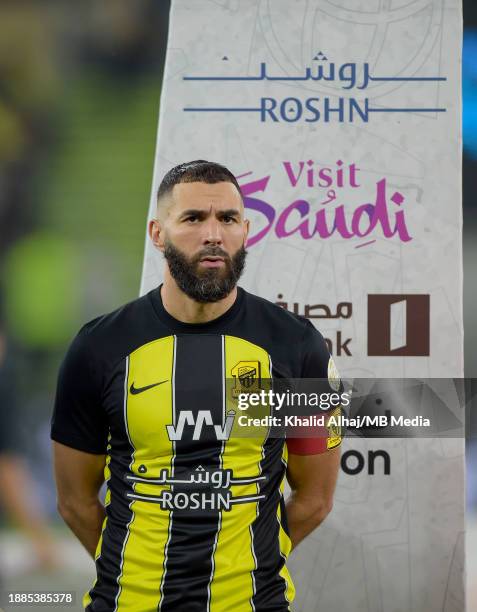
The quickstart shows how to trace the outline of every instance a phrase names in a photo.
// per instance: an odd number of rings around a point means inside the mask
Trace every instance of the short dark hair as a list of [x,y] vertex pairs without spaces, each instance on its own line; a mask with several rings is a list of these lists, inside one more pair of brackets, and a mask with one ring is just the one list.
[[203,160],[196,160],[184,163],[176,166],[167,172],[160,183],[157,193],[158,200],[167,193],[171,192],[174,186],[181,183],[200,182],[208,184],[212,184],[220,182],[229,182],[235,185],[240,195],[242,195],[239,185],[233,173],[224,166],[220,164]]

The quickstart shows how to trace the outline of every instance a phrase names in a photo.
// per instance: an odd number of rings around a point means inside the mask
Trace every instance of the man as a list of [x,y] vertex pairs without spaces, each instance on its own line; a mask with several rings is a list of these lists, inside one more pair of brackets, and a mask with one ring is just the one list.
[[[267,428],[258,428],[252,438],[236,435],[237,394],[273,377],[326,377],[330,357],[322,337],[309,322],[236,286],[245,262],[245,244],[249,227],[239,187],[233,174],[221,165],[200,160],[175,167],[166,174],[158,190],[157,218],[149,222],[149,236],[165,257],[164,284],[114,312],[88,323],[73,341],[60,372],[52,431],[60,514],[96,561],[97,580],[83,602],[88,612],[118,611],[205,612],[286,611],[295,593],[285,562],[290,550],[321,523],[330,510],[339,464],[339,451],[322,439],[301,442],[270,437]],[[285,506],[283,497],[284,471],[293,491]],[[108,485],[104,509],[97,496],[104,478]]]

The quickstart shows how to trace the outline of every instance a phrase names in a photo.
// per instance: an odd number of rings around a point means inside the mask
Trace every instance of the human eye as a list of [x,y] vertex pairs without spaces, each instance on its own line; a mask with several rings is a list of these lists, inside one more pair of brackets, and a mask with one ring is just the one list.
[[185,222],[190,223],[195,223],[199,221],[199,216],[195,214],[189,214],[191,215],[187,215],[184,219]]
[[222,221],[226,224],[232,224],[237,222],[237,220],[235,216],[231,215],[225,215],[222,217]]

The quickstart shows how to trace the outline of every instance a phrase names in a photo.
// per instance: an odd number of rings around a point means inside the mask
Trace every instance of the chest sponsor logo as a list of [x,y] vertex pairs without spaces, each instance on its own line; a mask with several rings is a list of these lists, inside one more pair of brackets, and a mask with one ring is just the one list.
[[192,441],[200,440],[204,426],[212,427],[217,440],[228,440],[230,435],[235,417],[235,411],[231,410],[228,413],[224,425],[219,425],[214,423],[211,411],[207,410],[199,410],[195,416],[193,411],[185,410],[181,410],[176,425],[166,425],[168,436],[171,441],[175,441],[182,440],[183,435],[186,427],[193,427]]
[[[126,492],[126,498],[156,503],[164,510],[221,510],[230,511],[235,504],[253,503],[265,499],[266,495],[262,491],[262,486],[267,477],[263,474],[235,478],[232,469],[209,469],[200,465],[194,470],[175,475],[173,470],[162,469],[158,478],[146,478],[132,474],[126,474],[126,480],[136,483],[146,483],[150,485],[170,486],[170,490],[163,489],[157,494],[141,494],[135,490]],[[240,494],[240,485],[247,486],[253,483],[257,485],[256,493]],[[232,495],[231,486],[236,486],[235,495]]]

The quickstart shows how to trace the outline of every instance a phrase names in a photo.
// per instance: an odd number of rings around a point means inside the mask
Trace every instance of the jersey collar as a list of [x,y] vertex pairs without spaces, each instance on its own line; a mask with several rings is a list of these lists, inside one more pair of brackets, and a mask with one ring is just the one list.
[[173,331],[178,331],[190,333],[203,332],[211,333],[220,330],[225,323],[230,323],[237,315],[241,310],[244,299],[245,292],[243,288],[237,285],[237,295],[235,300],[231,307],[220,316],[210,321],[203,323],[188,323],[180,321],[176,319],[166,311],[163,304],[161,294],[161,285],[149,292],[149,297],[152,303],[154,310],[161,322]]

